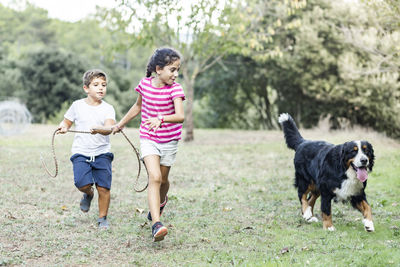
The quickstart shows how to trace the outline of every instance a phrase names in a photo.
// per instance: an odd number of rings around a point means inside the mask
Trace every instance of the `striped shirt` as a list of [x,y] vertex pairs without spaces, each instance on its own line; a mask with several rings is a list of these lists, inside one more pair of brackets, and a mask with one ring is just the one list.
[[151,81],[152,77],[147,78],[143,78],[135,89],[142,97],[141,121],[140,128],[140,138],[149,139],[158,143],[165,143],[174,140],[181,140],[182,124],[178,123],[172,123],[164,122],[161,127],[155,133],[153,130],[149,131],[147,126],[143,125],[145,120],[152,117],[156,117],[160,115],[165,116],[175,114],[174,99],[179,97],[185,100],[184,92],[182,86],[178,83],[174,82],[172,85],[168,85],[161,88],[152,87]]

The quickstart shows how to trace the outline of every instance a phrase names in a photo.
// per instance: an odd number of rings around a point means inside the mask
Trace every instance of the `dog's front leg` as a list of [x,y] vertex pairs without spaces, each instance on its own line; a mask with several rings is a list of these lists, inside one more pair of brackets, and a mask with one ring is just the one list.
[[362,213],[364,218],[363,221],[364,227],[367,232],[373,232],[374,230],[374,225],[372,219],[372,210],[366,200],[361,200],[361,201],[355,204],[355,207]]
[[332,197],[328,195],[329,196],[321,194],[321,207],[323,223],[323,228],[326,230],[331,231],[335,231],[335,227],[333,225],[332,220],[331,207],[331,203]]

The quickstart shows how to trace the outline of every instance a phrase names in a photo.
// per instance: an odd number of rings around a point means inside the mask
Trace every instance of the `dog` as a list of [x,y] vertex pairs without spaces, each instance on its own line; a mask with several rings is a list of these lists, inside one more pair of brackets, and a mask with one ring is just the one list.
[[366,141],[351,141],[338,145],[331,144],[324,141],[313,141],[303,139],[292,117],[287,112],[280,115],[278,120],[283,129],[285,140],[288,148],[295,150],[294,164],[295,170],[295,185],[301,205],[302,216],[308,222],[319,222],[313,212],[315,203],[319,196],[321,196],[321,207],[323,224],[323,228],[330,231],[335,231],[332,221],[331,204],[332,200],[345,202],[350,201],[353,207],[360,211],[365,219],[363,219],[364,229],[368,232],[374,232],[374,227],[371,208],[366,199],[365,189],[367,184],[368,172],[371,172],[374,165],[374,151],[372,145]]

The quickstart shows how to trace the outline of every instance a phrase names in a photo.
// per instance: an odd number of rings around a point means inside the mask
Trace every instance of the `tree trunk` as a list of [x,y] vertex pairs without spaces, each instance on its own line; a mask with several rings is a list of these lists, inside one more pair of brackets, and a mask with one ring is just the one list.
[[194,125],[193,112],[194,90],[194,79],[191,79],[188,73],[187,67],[186,69],[185,67],[182,71],[184,77],[184,81],[186,90],[186,102],[185,119],[184,123],[186,134],[185,138],[184,139],[185,142],[189,142],[194,140]]
[[265,92],[263,98],[264,103],[265,107],[265,112],[266,116],[265,121],[267,128],[268,129],[273,129],[274,127],[274,125],[272,121],[271,108],[271,104],[268,95],[268,90],[266,87]]

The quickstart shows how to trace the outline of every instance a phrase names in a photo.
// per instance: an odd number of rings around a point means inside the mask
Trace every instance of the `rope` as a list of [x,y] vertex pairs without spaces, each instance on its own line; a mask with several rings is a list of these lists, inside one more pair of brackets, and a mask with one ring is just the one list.
[[[142,192],[147,189],[149,182],[148,178],[147,180],[147,184],[143,187],[145,188],[139,189],[137,188],[140,174],[141,170],[141,164],[139,152],[130,140],[123,131],[124,130],[120,130],[120,131],[133,149],[136,155],[138,162],[138,171],[136,179],[134,186],[134,190],[137,192]],[[58,132],[58,128],[53,132],[51,144],[52,149],[52,153],[55,165],[55,175],[51,174],[46,165],[41,154],[40,158],[43,166],[45,170],[49,176],[55,178],[58,174],[58,164],[55,152],[55,149],[54,142],[57,131]],[[68,130],[68,132],[78,133],[91,134],[91,132],[87,131]],[[147,173],[148,175],[147,169],[145,164],[143,163],[145,167]]]

